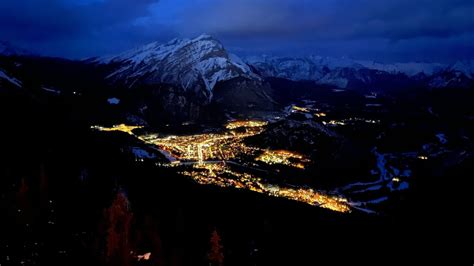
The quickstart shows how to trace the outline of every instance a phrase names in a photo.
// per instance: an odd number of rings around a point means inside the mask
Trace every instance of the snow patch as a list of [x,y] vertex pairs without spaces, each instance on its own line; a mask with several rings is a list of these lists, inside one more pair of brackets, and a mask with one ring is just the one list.
[[60,91],[56,89],[45,87],[43,85],[42,89],[47,92],[55,94],[61,94],[61,91]]
[[153,159],[157,157],[154,154],[150,153],[147,151],[141,148],[137,147],[133,147],[131,151],[135,156],[136,158],[145,159]]
[[112,105],[118,105],[120,103],[120,99],[114,97],[112,98],[107,99],[107,102]]
[[9,76],[4,72],[0,69],[0,78],[4,79],[18,87],[22,87],[22,82],[15,78]]
[[463,74],[467,77],[471,79],[473,79],[474,77],[474,60],[466,60],[462,61],[459,61],[452,65],[450,69],[453,71],[459,72]]
[[441,133],[437,133],[439,134],[436,134],[436,138],[437,137],[439,142],[442,144],[446,144],[448,141],[445,135],[446,134]]
[[365,203],[374,204],[378,204],[380,203],[388,200],[388,197],[386,196],[382,196],[384,197],[380,197],[380,198],[368,201]]

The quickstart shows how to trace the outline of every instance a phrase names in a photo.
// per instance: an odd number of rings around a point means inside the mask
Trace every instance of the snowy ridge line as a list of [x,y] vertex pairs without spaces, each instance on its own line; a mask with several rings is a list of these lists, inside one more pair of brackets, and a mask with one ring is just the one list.
[[239,77],[256,80],[260,80],[259,76],[255,74],[245,62],[235,55],[228,53],[220,42],[216,40],[209,35],[205,34],[193,39],[175,39],[167,43],[163,44],[156,42],[124,52],[116,56],[109,56],[95,59],[91,62],[98,64],[107,64],[114,63],[120,66],[108,75],[107,79],[114,81],[119,80],[123,80],[130,88],[142,81],[144,84],[166,83],[176,85],[186,90],[195,89],[199,87],[204,89],[207,96],[212,97],[212,92],[217,83]]
[[339,68],[367,69],[383,71],[392,74],[404,74],[411,77],[422,73],[426,75],[433,75],[442,71],[457,71],[462,73],[472,79],[474,76],[474,60],[466,60],[458,61],[453,64],[432,63],[424,62],[407,62],[385,63],[369,60],[355,60],[345,57],[339,58],[318,56],[298,57],[282,57],[262,55],[263,56],[249,56],[244,58],[244,61],[257,67],[270,67],[267,74],[276,74],[280,71],[280,75],[294,75],[298,79],[315,79],[316,77],[323,78],[320,74],[324,75],[323,67],[333,71]]

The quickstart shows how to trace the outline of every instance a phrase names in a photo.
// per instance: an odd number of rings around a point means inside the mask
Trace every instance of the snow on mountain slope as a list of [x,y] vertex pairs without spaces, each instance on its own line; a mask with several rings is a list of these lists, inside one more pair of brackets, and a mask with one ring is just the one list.
[[[347,58],[337,58],[317,56],[301,57],[273,57],[265,56],[257,56],[247,57],[246,62],[254,66],[266,76],[274,76],[296,80],[317,80],[321,78],[330,70],[335,70],[339,68],[367,69],[383,71],[393,74],[397,74],[401,73],[411,77],[421,73],[428,75],[432,75],[446,68],[448,66],[437,63],[432,63],[414,62],[385,64],[367,60],[354,60]],[[460,64],[459,68],[466,67]],[[474,69],[473,66],[467,69]]]
[[473,79],[474,77],[474,60],[467,60],[463,61],[459,61],[452,65],[450,68],[451,71],[459,72],[463,74],[467,77],[471,79]]
[[[376,87],[385,86],[383,83],[398,81],[403,84],[402,80],[408,82],[408,84],[423,84],[424,81],[426,86],[438,88],[447,87],[471,87],[474,81],[474,60],[468,61],[460,61],[452,65],[446,65],[438,63],[411,62],[386,64],[373,61],[363,60],[354,60],[347,58],[336,58],[316,56],[302,57],[274,57],[273,56],[254,56],[245,58],[246,62],[264,77],[278,77],[297,81],[302,80],[312,80],[320,84],[324,84],[336,86],[342,88],[352,87],[356,84],[360,87]],[[401,74],[406,77],[398,76]]]
[[463,61],[459,61],[449,66],[438,73],[431,76],[429,82],[429,86],[434,88],[455,87],[467,87],[471,88],[474,84],[474,60],[465,60]]
[[342,88],[347,88],[350,83],[358,83],[367,84],[372,81],[371,73],[363,70],[369,70],[361,64],[353,60],[345,58],[336,59],[328,57],[314,56],[301,58],[283,57],[274,57],[265,56],[261,57],[246,57],[247,63],[253,66],[262,76],[269,77],[278,77],[297,81],[300,80],[312,80],[318,83],[323,84],[336,86]]
[[393,74],[397,74],[400,73],[405,74],[408,76],[414,76],[418,74],[423,73],[427,75],[432,75],[447,67],[445,65],[437,63],[410,62],[404,63],[398,63],[388,64],[380,63],[373,61],[364,61],[360,60],[356,62],[366,68],[371,69],[383,71]]
[[284,78],[292,80],[315,80],[319,79],[324,76],[324,72],[321,66],[317,65],[308,58],[274,57],[265,56],[261,57],[248,57],[244,60],[248,63],[255,67],[260,74],[266,77],[277,77]]
[[117,63],[119,67],[106,78],[115,81],[123,81],[127,86],[132,87],[139,83],[147,84],[166,83],[175,85],[187,90],[202,91],[210,97],[212,97],[212,91],[217,82],[229,80],[238,77],[242,77],[255,80],[261,79],[253,73],[249,66],[236,56],[228,53],[220,42],[208,35],[202,35],[194,39],[175,39],[165,44],[161,44],[156,42],[125,52],[119,55],[95,59],[94,63],[105,64]]
[[1,68],[0,71],[0,80],[6,80],[14,85],[18,87],[22,87],[22,82],[15,78],[11,77],[5,73]]

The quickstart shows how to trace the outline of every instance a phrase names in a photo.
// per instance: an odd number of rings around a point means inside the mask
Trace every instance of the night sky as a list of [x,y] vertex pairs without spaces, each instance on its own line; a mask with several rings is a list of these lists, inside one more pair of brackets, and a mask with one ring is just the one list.
[[83,58],[96,55],[113,54],[143,44],[154,41],[164,42],[176,37],[193,37],[206,32],[221,40],[229,50],[242,55],[254,54],[297,55],[315,54],[330,56],[346,56],[358,59],[372,59],[386,62],[425,61],[452,62],[458,59],[474,59],[474,0],[234,0],[25,0],[1,0],[0,5],[0,40],[8,41],[40,54],[73,58]]

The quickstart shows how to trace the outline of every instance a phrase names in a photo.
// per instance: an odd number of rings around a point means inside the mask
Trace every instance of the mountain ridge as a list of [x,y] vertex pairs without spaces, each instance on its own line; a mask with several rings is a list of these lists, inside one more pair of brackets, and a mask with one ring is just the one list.
[[371,81],[382,75],[389,75],[394,77],[398,75],[404,75],[406,79],[411,80],[414,82],[424,81],[427,86],[438,88],[440,87],[455,86],[468,83],[473,80],[474,74],[474,60],[459,61],[453,64],[428,63],[420,62],[394,63],[386,64],[368,60],[354,60],[346,58],[335,58],[318,56],[298,57],[286,57],[268,56],[264,55],[262,56],[253,56],[245,57],[244,61],[250,65],[261,75],[265,77],[274,77],[283,78],[295,81],[311,80],[321,84],[332,85],[341,88],[348,88],[352,80],[369,86]]
[[251,71],[250,67],[237,56],[227,52],[222,44],[211,36],[204,34],[192,39],[174,39],[166,43],[162,43],[154,42],[122,53],[118,55],[95,58],[88,61],[97,64],[115,64],[119,66],[105,78],[113,82],[123,82],[129,87],[133,87],[139,84],[147,84],[168,83],[182,88],[186,91],[192,90],[202,93],[207,97],[209,101],[212,99],[213,90],[217,83],[239,77],[246,78],[252,80],[260,80],[260,77]]

